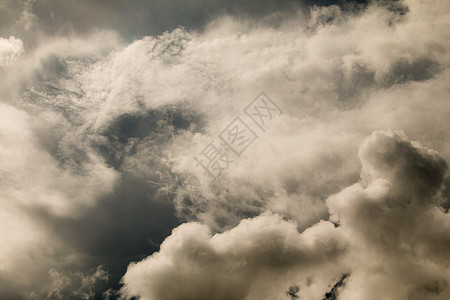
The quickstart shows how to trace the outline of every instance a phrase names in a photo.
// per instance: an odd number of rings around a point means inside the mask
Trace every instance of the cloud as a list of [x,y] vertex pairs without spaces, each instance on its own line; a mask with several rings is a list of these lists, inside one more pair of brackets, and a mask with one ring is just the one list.
[[16,38],[12,36],[11,35],[8,39],[2,38],[0,38],[0,65],[1,67],[9,65],[9,64],[15,60],[24,52],[23,43],[21,40]]
[[[50,61],[57,61],[68,56],[85,58],[86,52],[91,57],[97,53],[95,47],[89,48],[88,44],[83,42],[84,49],[67,51],[72,46],[80,47],[80,39],[74,39],[74,43],[61,39],[31,51],[25,51],[21,40],[12,37],[1,40],[2,46],[9,42],[9,47],[2,47],[2,62],[8,62],[1,71],[8,75],[1,81],[0,96],[0,132],[0,172],[1,184],[0,207],[2,214],[0,225],[2,236],[0,256],[1,266],[1,294],[11,299],[29,299],[33,292],[46,294],[45,289],[50,287],[51,277],[47,270],[51,268],[62,270],[66,268],[89,268],[88,256],[71,248],[47,226],[46,221],[37,217],[37,213],[45,212],[49,218],[77,218],[93,207],[102,196],[110,194],[119,176],[113,169],[104,164],[103,159],[90,149],[79,143],[78,147],[83,148],[83,159],[77,161],[76,153],[71,151],[70,143],[64,141],[75,140],[75,126],[71,119],[64,119],[64,109],[70,109],[68,104],[73,98],[64,98],[71,93],[59,92],[65,90],[59,74],[52,74]],[[49,86],[58,93],[49,93]],[[57,103],[56,98],[67,101]]]
[[449,231],[450,217],[439,205],[447,163],[434,151],[426,148],[416,142],[410,142],[402,132],[374,132],[364,143],[358,152],[362,163],[362,182],[349,187],[328,199],[332,219],[340,223],[342,232],[352,246],[352,274],[341,294],[342,299],[375,299],[381,297],[396,299],[446,299],[450,294],[448,284],[449,266],[446,260],[450,248]]
[[[17,1],[5,0],[0,7],[0,12],[5,16],[0,23],[0,34],[2,34],[2,29],[19,33],[25,37],[27,41],[34,44],[34,33],[49,35],[56,35],[61,34],[68,35],[72,33],[83,34],[90,32],[93,28],[114,30],[118,32],[130,42],[148,35],[158,35],[168,30],[173,30],[181,26],[193,30],[201,31],[210,22],[223,15],[232,15],[244,19],[266,19],[276,24],[279,20],[282,13],[286,13],[307,7],[318,2],[309,0],[275,0],[257,1],[253,0],[237,1],[198,0],[189,2],[177,0],[171,0],[162,2],[147,0],[132,0],[124,2],[117,0],[107,1],[90,1],[82,0],[75,3],[67,0],[59,1],[51,0],[45,1],[23,0]],[[348,4],[338,0],[318,1],[326,5],[341,4],[344,8],[357,6]],[[365,1],[350,1],[354,3],[365,3]]]
[[[420,140],[439,151],[445,159],[449,159],[449,148],[445,138],[447,130],[443,120],[448,117],[446,98],[449,92],[445,87],[449,72],[444,66],[449,62],[445,52],[436,51],[432,56],[428,54],[429,49],[448,49],[446,40],[436,28],[445,26],[449,9],[445,4],[432,20],[428,17],[435,9],[413,1],[408,3],[409,13],[402,15],[379,5],[371,5],[361,14],[348,13],[334,6],[330,7],[312,8],[312,18],[306,29],[301,20],[291,19],[277,30],[262,24],[228,18],[218,20],[210,26],[201,38],[194,38],[185,44],[181,58],[190,67],[189,76],[195,76],[194,62],[202,63],[218,84],[205,96],[196,94],[209,123],[203,133],[188,135],[169,150],[175,170],[196,173],[207,188],[203,198],[194,203],[181,199],[176,201],[177,209],[182,212],[192,212],[188,220],[201,220],[219,231],[237,224],[241,218],[255,216],[268,208],[293,218],[304,228],[327,216],[325,199],[354,181],[358,175],[358,161],[355,155],[359,143],[375,129],[402,129],[415,139]],[[218,142],[218,135],[262,89],[286,112],[265,133],[259,132],[259,139],[232,164],[227,175],[208,193],[209,181],[192,158],[212,141]],[[206,80],[199,77],[194,84]],[[328,21],[323,24],[319,15]],[[441,138],[431,138],[430,133]]]
[[322,299],[327,292],[327,287],[341,274],[350,274],[344,286],[338,285],[333,293],[338,293],[340,299],[377,299],[381,296],[387,299],[446,299],[450,294],[448,284],[449,266],[447,260],[450,247],[450,217],[438,205],[447,165],[437,153],[409,140],[400,132],[374,132],[360,147],[359,154],[362,165],[362,181],[346,188],[327,200],[333,222],[339,224],[337,228],[327,221],[322,221],[299,233],[295,223],[283,220],[280,216],[269,213],[254,218],[241,221],[239,225],[228,231],[212,236],[207,226],[196,223],[187,223],[177,227],[161,246],[160,251],[139,262],[130,264],[123,280],[122,294],[129,297],[137,296],[143,299],[258,299],[262,297],[279,299],[291,281],[300,286],[300,293],[304,299]]
[[[242,221],[238,226],[226,232],[212,236],[207,226],[196,223],[186,223],[175,229],[170,237],[165,240],[159,252],[138,263],[130,265],[123,279],[125,285],[122,292],[130,296],[134,295],[147,299],[204,299],[208,298],[221,299],[254,299],[276,296],[273,290],[266,288],[276,286],[278,294],[283,294],[287,281],[298,279],[296,272],[323,268],[321,273],[328,273],[329,278],[333,270],[325,267],[332,261],[336,261],[345,250],[333,225],[327,222],[320,223],[299,235],[295,223],[285,221],[278,215],[268,213],[252,219]],[[315,289],[326,290],[327,282],[320,281],[315,283]]]
[[105,271],[103,266],[98,266],[92,275],[84,274],[79,272],[70,274],[65,274],[54,269],[50,269],[49,273],[50,273],[52,280],[52,285],[49,292],[46,296],[47,299],[65,299],[69,298],[84,299],[86,300],[91,299],[95,296],[94,287],[97,282],[102,281],[108,281],[108,273]]
[[[2,103],[1,108],[2,121],[1,126],[3,136],[0,149],[3,159],[0,166],[6,180],[2,182],[2,194],[11,201],[27,206],[43,207],[57,215],[75,215],[84,206],[92,205],[92,199],[111,190],[117,175],[110,169],[102,164],[95,155],[87,153],[86,164],[82,165],[77,171],[64,169],[58,165],[58,161],[39,145],[38,136],[32,126],[37,127],[29,115],[25,112]],[[48,114],[48,124],[40,124],[42,130],[52,130],[50,118],[54,118],[54,123],[58,121],[56,116]],[[40,161],[37,165],[31,162]]]
[[54,216],[72,218],[78,216],[94,205],[97,197],[111,192],[118,175],[102,164],[95,155],[90,155],[87,162],[81,166],[77,171],[65,168],[40,145],[39,136],[34,129],[41,129],[41,134],[48,134],[47,130],[53,130],[52,121],[58,123],[54,115],[48,114],[45,124],[37,124],[38,119],[33,119],[25,112],[6,104],[0,104],[1,127],[0,152],[1,158],[0,167],[2,181],[0,185],[2,190],[0,206],[2,213],[0,224],[2,235],[0,255],[2,284],[6,295],[28,297],[31,291],[47,286],[49,276],[45,275],[49,267],[62,268],[69,265],[83,265],[83,254],[76,253],[50,232],[43,222],[36,218],[32,212],[36,210],[43,210]]
[[[189,277],[189,269],[204,268],[211,262],[214,272],[190,277],[200,285],[191,294],[201,293],[208,280],[229,280],[221,270],[232,260],[243,257],[251,262],[230,278],[232,297],[260,297],[264,292],[283,299],[289,286],[299,285],[302,298],[322,298],[326,293],[348,295],[349,300],[382,288],[388,295],[445,298],[447,291],[445,277],[448,267],[438,265],[449,251],[446,239],[447,216],[440,207],[448,207],[449,177],[444,172],[444,161],[434,152],[409,141],[404,135],[437,151],[448,162],[450,158],[448,115],[449,45],[448,35],[449,5],[445,1],[437,4],[411,0],[392,4],[377,1],[367,5],[313,6],[292,9],[291,3],[269,1],[252,10],[253,2],[211,5],[212,13],[201,11],[199,20],[194,12],[198,3],[167,4],[168,15],[182,13],[179,22],[154,8],[155,18],[139,18],[149,12],[134,2],[118,19],[117,7],[123,8],[123,3],[30,1],[0,4],[0,11],[8,16],[0,21],[2,35],[0,53],[5,57],[0,84],[0,177],[3,245],[0,260],[5,267],[0,271],[2,295],[27,298],[36,289],[47,295],[52,286],[51,268],[62,274],[87,274],[94,266],[107,265],[113,291],[130,261],[139,261],[157,249],[172,229],[186,221],[173,235],[184,237],[214,257],[211,261],[189,256],[183,276]],[[220,142],[217,135],[238,115],[250,126],[256,126],[242,111],[262,90],[284,111],[264,132],[255,127],[259,138],[215,181],[206,176],[193,158],[211,142]],[[276,268],[271,255],[252,255],[260,249],[238,242],[240,235],[251,241],[271,242],[255,227],[276,228],[267,235],[274,239],[274,258],[290,248],[299,260],[311,258],[312,266],[302,262]],[[159,253],[130,269],[136,277],[175,274],[174,269],[146,271],[164,255],[177,262],[183,251],[189,252],[191,246],[183,242],[178,251],[171,251],[171,237]],[[180,180],[194,173],[202,186],[202,194],[194,200]],[[129,293],[163,293],[158,286],[147,287],[126,277]],[[307,241],[315,233],[326,243],[336,243],[345,250],[329,253],[319,247],[321,240]],[[266,272],[252,281],[246,275],[265,263]],[[375,130],[402,129],[405,135],[392,131],[375,133],[357,152],[362,141]],[[222,298],[230,290],[221,285],[215,292]],[[170,21],[152,28],[141,25],[158,23],[163,17]],[[415,253],[402,256],[396,249],[414,249]],[[319,258],[335,255],[329,265]],[[271,268],[280,281],[271,282]],[[217,239],[229,248],[220,251]],[[338,284],[345,274],[349,274],[342,287]],[[159,35],[141,37],[152,30]],[[385,258],[392,267],[382,267]],[[201,232],[196,240],[191,231]],[[412,274],[400,280],[400,273]],[[397,292],[398,281],[405,287]]]

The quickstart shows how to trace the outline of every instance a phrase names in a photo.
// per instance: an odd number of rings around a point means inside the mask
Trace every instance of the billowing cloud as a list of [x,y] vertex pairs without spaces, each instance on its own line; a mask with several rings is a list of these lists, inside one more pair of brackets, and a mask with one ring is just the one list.
[[281,299],[290,283],[296,283],[302,299],[323,299],[330,284],[342,274],[350,274],[343,287],[338,288],[339,299],[433,299],[446,299],[450,294],[448,283],[450,268],[447,259],[450,253],[450,217],[438,205],[447,164],[437,153],[407,139],[402,133],[390,132],[376,132],[362,144],[359,153],[362,165],[362,180],[328,199],[332,221],[338,224],[337,228],[330,222],[322,221],[299,233],[295,223],[282,220],[279,215],[267,214],[245,220],[231,230],[212,236],[207,226],[196,223],[188,223],[176,228],[161,246],[160,251],[137,263],[131,263],[123,279],[124,287],[122,291],[125,296],[138,296],[142,299],[259,299],[264,298]]
[[[196,223],[186,223],[175,229],[161,246],[161,250],[137,264],[130,265],[123,279],[125,285],[123,292],[127,295],[135,295],[145,299],[205,299],[209,298],[220,299],[259,299],[263,297],[273,298],[283,294],[287,283],[294,280],[300,280],[298,273],[307,273],[311,269],[329,279],[336,275],[336,271],[328,267],[331,261],[335,261],[346,251],[333,225],[328,222],[320,223],[300,234],[295,223],[284,221],[279,215],[265,214],[256,218],[242,221],[238,226],[229,231],[212,236],[207,226]],[[322,278],[317,282],[313,283],[317,294],[326,290],[328,283]]]
[[342,299],[377,299],[381,297],[389,299],[447,299],[450,295],[449,283],[450,267],[448,260],[450,253],[450,216],[439,205],[442,200],[443,179],[447,169],[447,163],[434,151],[426,148],[416,142],[411,142],[400,132],[376,132],[365,141],[358,152],[362,163],[362,181],[327,199],[332,219],[342,225],[340,228],[351,246],[351,275],[341,295]]

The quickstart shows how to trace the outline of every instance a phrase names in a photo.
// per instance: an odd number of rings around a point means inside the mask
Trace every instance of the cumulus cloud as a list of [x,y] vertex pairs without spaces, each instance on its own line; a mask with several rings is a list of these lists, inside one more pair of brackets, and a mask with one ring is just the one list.
[[347,272],[351,275],[337,293],[341,299],[445,299],[449,297],[448,280],[450,269],[447,261],[450,247],[450,217],[437,205],[447,165],[437,153],[409,140],[401,132],[374,132],[361,146],[359,153],[362,165],[362,181],[346,188],[328,199],[332,222],[339,224],[337,228],[327,221],[322,221],[299,233],[295,223],[282,220],[280,216],[267,213],[255,218],[245,220],[231,230],[212,236],[207,226],[196,223],[188,223],[176,228],[161,246],[160,251],[137,263],[131,263],[123,279],[124,287],[121,292],[126,296],[138,296],[142,299],[259,299],[263,298],[282,299],[284,290],[291,282],[299,284],[301,299],[323,299],[330,284]]
[[[135,295],[147,299],[259,299],[263,297],[273,298],[283,293],[288,281],[302,280],[297,274],[313,269],[312,274],[320,274],[329,279],[337,273],[328,267],[331,261],[335,261],[346,251],[334,227],[330,222],[320,223],[300,234],[299,234],[295,223],[282,220],[281,216],[268,213],[256,218],[242,221],[238,226],[229,231],[212,236],[207,226],[196,223],[186,223],[175,229],[170,237],[165,240],[159,252],[136,264],[130,265],[123,279],[124,284],[123,293],[131,296]],[[317,294],[326,290],[328,282],[322,278],[313,284]]]
[[450,294],[448,287],[449,269],[448,259],[450,246],[450,217],[439,205],[442,195],[443,181],[447,168],[446,162],[434,151],[426,148],[416,142],[410,142],[402,132],[375,132],[364,142],[359,151],[362,167],[362,181],[327,199],[332,219],[342,225],[340,229],[352,247],[352,274],[342,292],[341,299],[376,299],[383,297],[390,299],[447,299]]

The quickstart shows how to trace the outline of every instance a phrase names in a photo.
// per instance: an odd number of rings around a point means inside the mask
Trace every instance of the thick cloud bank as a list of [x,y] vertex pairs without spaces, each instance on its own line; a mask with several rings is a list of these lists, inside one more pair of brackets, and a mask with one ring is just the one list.
[[362,167],[362,182],[346,188],[327,200],[331,215],[331,219],[342,224],[339,228],[352,249],[349,259],[351,271],[350,277],[341,293],[340,299],[447,299],[450,295],[449,283],[450,267],[448,260],[450,253],[450,216],[438,205],[442,200],[443,179],[447,168],[446,162],[434,151],[426,148],[415,142],[409,142],[402,132],[376,132],[364,142],[359,151]]
[[348,187],[327,200],[333,222],[340,225],[336,228],[331,222],[321,221],[299,234],[295,223],[283,220],[280,216],[267,213],[255,218],[241,221],[238,226],[221,234],[211,235],[207,226],[196,223],[187,223],[173,230],[172,235],[165,240],[158,252],[140,262],[131,264],[123,278],[125,295],[138,296],[143,299],[283,299],[290,282],[297,284],[302,299],[322,299],[341,274],[350,274],[344,286],[339,289],[339,299],[448,299],[450,292],[449,282],[450,274],[450,216],[438,206],[447,164],[436,152],[409,140],[400,132],[375,132],[360,147],[359,155],[362,165],[362,181]]
[[[140,296],[144,299],[239,299],[269,297],[274,296],[271,288],[276,287],[283,293],[286,283],[298,278],[296,272],[324,272],[330,261],[335,261],[345,250],[332,224],[327,222],[320,223],[299,235],[295,223],[284,221],[279,215],[266,214],[256,218],[242,221],[237,227],[224,233],[211,236],[207,226],[196,223],[184,224],[174,230],[171,236],[163,243],[159,252],[141,262],[130,266],[124,278],[125,286],[124,290],[127,294]],[[327,283],[321,278],[315,287],[325,291]],[[328,267],[326,273],[334,273]]]

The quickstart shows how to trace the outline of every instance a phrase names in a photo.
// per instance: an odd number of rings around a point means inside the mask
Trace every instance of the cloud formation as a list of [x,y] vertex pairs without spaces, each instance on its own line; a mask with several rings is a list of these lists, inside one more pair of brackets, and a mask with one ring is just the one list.
[[362,167],[362,182],[348,187],[327,200],[331,214],[331,219],[341,224],[340,229],[352,247],[351,264],[351,275],[341,293],[342,299],[376,299],[383,297],[390,299],[447,299],[450,294],[448,287],[449,269],[448,259],[450,248],[450,216],[438,205],[442,199],[443,180],[447,169],[447,163],[434,151],[426,148],[416,142],[411,142],[400,132],[375,132],[364,142],[359,151]]
[[188,223],[176,228],[161,246],[160,251],[140,262],[131,264],[123,278],[124,287],[122,291],[125,296],[138,296],[142,299],[259,299],[263,298],[282,299],[284,290],[293,282],[299,286],[301,299],[322,299],[339,276],[350,274],[344,286],[339,289],[339,299],[445,299],[449,297],[448,281],[450,270],[447,259],[450,253],[450,217],[438,205],[447,164],[437,153],[407,139],[402,132],[374,132],[360,147],[359,154],[362,165],[362,181],[346,188],[327,200],[333,222],[339,224],[337,228],[329,221],[322,221],[299,233],[295,223],[283,220],[280,216],[269,213],[254,218],[241,221],[239,225],[229,231],[211,236],[207,226],[196,223]]
[[[417,1],[376,1],[363,5],[347,2],[336,5],[313,5],[309,2],[268,1],[255,8],[254,1],[222,4],[211,0],[205,10],[196,10],[203,1],[150,3],[131,1],[124,11],[122,1],[77,1],[2,1],[0,11],[0,63],[0,294],[11,299],[50,298],[83,295],[100,299],[106,289],[105,297],[115,298],[123,274],[123,294],[152,299],[200,298],[213,295],[219,299],[286,299],[288,288],[298,286],[300,298],[370,299],[382,294],[389,299],[448,299],[448,215],[450,183],[445,161],[450,161],[449,126],[449,4]],[[238,115],[250,126],[255,126],[242,111],[262,90],[283,109],[283,115],[272,122],[265,132],[253,127],[259,138],[215,180],[204,174],[193,158],[212,141],[219,142],[218,134]],[[182,181],[194,173],[200,182],[202,195],[192,198]],[[105,266],[99,274],[93,272],[97,266]],[[165,17],[179,14],[180,19]]]
[[[314,273],[328,273],[325,277],[331,277],[332,268],[328,268],[329,261],[335,261],[345,250],[333,225],[327,222],[320,223],[299,235],[295,223],[282,220],[281,216],[268,213],[250,220],[244,220],[236,227],[229,231],[212,236],[207,226],[196,223],[186,223],[175,229],[161,246],[161,250],[139,263],[130,265],[123,279],[124,284],[123,293],[131,296],[135,295],[147,299],[255,299],[275,296],[274,287],[282,294],[287,282],[298,278],[297,273],[309,273],[312,268]],[[326,290],[327,284],[322,277],[315,285],[316,290]]]

